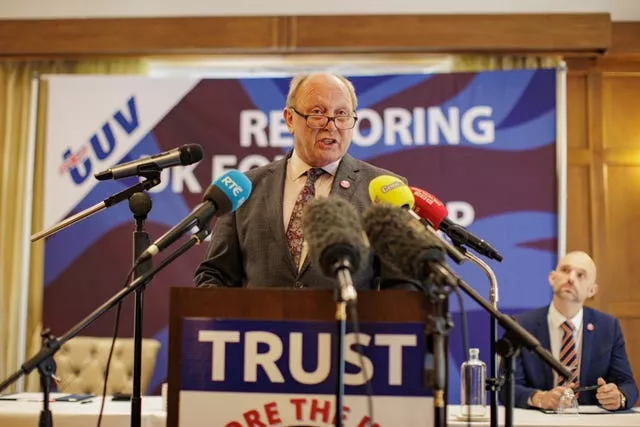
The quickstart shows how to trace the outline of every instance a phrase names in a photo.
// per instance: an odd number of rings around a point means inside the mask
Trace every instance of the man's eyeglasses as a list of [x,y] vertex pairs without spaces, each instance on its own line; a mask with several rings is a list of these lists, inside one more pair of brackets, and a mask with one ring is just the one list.
[[337,129],[345,130],[354,128],[357,120],[357,116],[329,116],[318,114],[305,114],[298,112],[294,107],[290,107],[294,112],[306,120],[306,123],[309,128],[315,129],[324,128],[328,125],[330,121],[333,121]]

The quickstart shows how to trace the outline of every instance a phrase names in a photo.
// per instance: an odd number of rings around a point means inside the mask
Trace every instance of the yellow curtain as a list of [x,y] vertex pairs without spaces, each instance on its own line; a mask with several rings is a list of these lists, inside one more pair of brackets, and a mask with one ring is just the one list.
[[[40,349],[40,339],[43,287],[43,242],[31,244],[28,239],[29,234],[41,229],[43,213],[44,129],[46,91],[40,91],[37,105],[38,121],[35,133],[36,138],[35,157],[31,151],[29,140],[34,78],[47,74],[146,74],[146,63],[143,59],[92,59],[72,61],[0,61],[0,194],[0,337],[0,379],[4,379],[19,368],[19,357],[26,340],[26,353],[28,358]],[[22,292],[24,286],[28,287],[27,324],[26,337],[20,333],[19,324],[23,321]],[[38,374],[32,374],[27,382],[27,390],[38,390]],[[25,275],[25,254],[30,254],[27,279]]]
[[454,55],[452,63],[452,71],[461,72],[470,72],[488,70],[504,70],[534,68],[554,68],[558,66],[562,60],[561,56],[549,56],[505,55]]

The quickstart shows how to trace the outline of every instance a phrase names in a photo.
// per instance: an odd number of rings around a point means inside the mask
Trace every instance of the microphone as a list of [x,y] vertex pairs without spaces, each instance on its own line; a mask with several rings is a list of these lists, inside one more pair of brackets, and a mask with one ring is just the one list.
[[425,219],[436,229],[442,230],[453,242],[457,246],[461,246],[465,245],[482,255],[500,262],[503,260],[503,256],[487,242],[477,237],[463,227],[455,223],[447,217],[448,213],[446,207],[441,201],[431,194],[424,190],[414,187],[409,187],[414,197],[414,202],[413,211],[421,218]]
[[136,259],[135,266],[150,259],[158,253],[170,245],[196,225],[199,229],[207,228],[213,216],[218,216],[235,211],[245,202],[251,193],[252,183],[245,175],[237,170],[230,170],[222,175],[211,184],[203,195],[203,202],[196,206],[189,215],[159,238],[151,245]]
[[370,198],[373,204],[385,204],[405,209],[411,216],[420,222],[428,233],[432,234],[434,238],[441,240],[441,244],[444,245],[449,256],[458,264],[462,263],[465,259],[464,255],[455,247],[440,238],[432,227],[431,224],[421,218],[412,210],[415,206],[415,199],[410,187],[398,178],[388,175],[381,175],[370,181],[369,188],[369,192]]
[[459,287],[468,295],[494,317],[510,336],[517,338],[524,347],[538,354],[544,361],[561,375],[567,379],[570,372],[529,332],[521,326],[511,317],[498,311],[486,301],[470,286],[461,279],[443,262],[444,258],[440,241],[427,234],[419,231],[420,227],[414,219],[403,210],[387,205],[373,205],[363,214],[363,226],[373,249],[381,258],[409,277],[418,278],[424,282],[424,278]]
[[371,180],[369,184],[369,195],[372,203],[377,204],[384,203],[408,209],[412,209],[414,205],[414,197],[410,189],[403,181],[396,177],[389,175],[381,175]]
[[309,254],[312,264],[327,277],[337,278],[342,292],[343,301],[355,300],[356,293],[350,276],[359,271],[362,266],[363,260],[368,258],[369,249],[359,216],[354,206],[342,198],[331,196],[327,198],[318,198],[310,201],[303,213],[303,233],[309,249]]
[[152,156],[146,156],[136,160],[117,165],[94,175],[95,178],[100,181],[112,179],[119,179],[131,176],[146,176],[151,173],[156,173],[166,168],[181,165],[188,165],[199,162],[203,157],[203,150],[201,146],[197,144],[187,144],[187,145]]
[[423,226],[406,211],[393,206],[381,204],[371,206],[363,216],[363,223],[364,229],[374,251],[382,260],[398,269],[404,275],[424,282],[426,278],[434,276],[438,279],[444,279],[448,284],[455,285],[458,279],[445,263],[445,250],[440,240],[432,235],[424,232]]

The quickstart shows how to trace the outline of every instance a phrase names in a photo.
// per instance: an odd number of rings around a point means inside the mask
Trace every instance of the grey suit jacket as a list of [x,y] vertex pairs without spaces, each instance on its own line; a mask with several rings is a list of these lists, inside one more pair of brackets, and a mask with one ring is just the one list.
[[[196,270],[195,279],[196,286],[220,286],[262,288],[267,287],[334,288],[336,281],[325,276],[311,264],[308,257],[299,272],[294,264],[287,245],[283,220],[283,198],[287,158],[279,160],[247,172],[253,186],[249,199],[234,213],[218,218],[214,227],[206,258]],[[354,158],[346,154],[340,163],[335,175],[330,194],[345,198],[361,213],[371,205],[368,188],[371,179],[381,175],[397,175]],[[375,256],[371,255],[366,268],[362,268],[353,278],[356,287],[362,289],[373,288]],[[348,181],[350,186],[340,186],[341,181]]]

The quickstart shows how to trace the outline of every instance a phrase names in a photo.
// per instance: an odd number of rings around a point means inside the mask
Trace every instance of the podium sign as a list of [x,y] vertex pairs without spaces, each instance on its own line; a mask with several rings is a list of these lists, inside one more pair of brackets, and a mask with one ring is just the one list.
[[[331,319],[332,293],[321,291],[242,290],[220,289],[209,290],[172,288],[168,426],[193,426],[255,427],[278,426],[330,426],[334,424],[336,367],[334,360],[334,339],[336,324]],[[413,301],[406,310],[414,313],[413,322],[406,318],[393,321],[380,313],[372,320],[372,302],[384,295],[367,292],[359,312],[363,318],[358,335],[348,324],[345,340],[345,371],[344,426],[364,427],[369,425],[368,392],[365,382],[369,381],[373,395],[374,420],[377,426],[429,426],[433,420],[433,402],[424,380],[425,343],[424,324],[415,313],[420,311],[420,298],[410,293],[387,293],[389,303],[401,295],[399,303]],[[317,307],[301,316],[297,314],[302,307],[290,305],[294,299],[303,306],[314,302]],[[215,296],[215,301],[207,310],[212,314],[203,317],[203,300]],[[200,294],[196,300],[176,297],[181,291]],[[227,313],[216,313],[216,306],[224,305],[221,298],[227,298]],[[230,307],[236,305],[236,316],[229,315]],[[275,310],[282,311],[280,316],[266,313]],[[320,308],[329,309],[324,315],[318,316]],[[260,308],[249,308],[259,300]],[[279,301],[275,307],[269,303]]]

